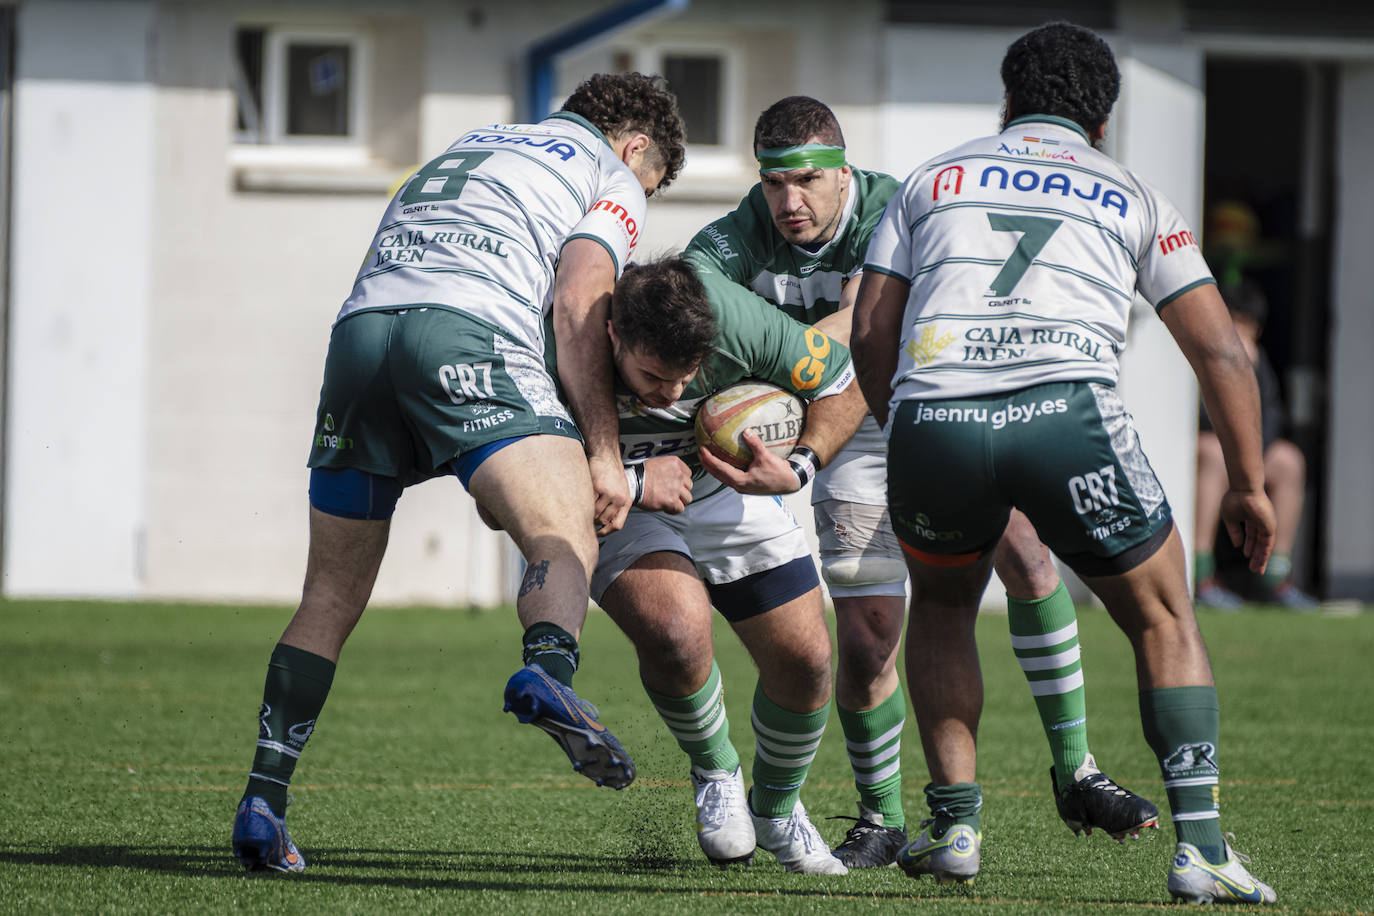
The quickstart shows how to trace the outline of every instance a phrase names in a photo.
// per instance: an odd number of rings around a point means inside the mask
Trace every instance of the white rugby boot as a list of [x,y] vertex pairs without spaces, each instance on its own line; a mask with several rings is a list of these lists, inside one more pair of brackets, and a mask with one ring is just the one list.
[[750,811],[758,846],[774,854],[787,871],[805,874],[845,875],[849,870],[831,851],[809,819],[799,798],[789,817],[781,818],[762,817]]
[[1233,849],[1229,842],[1224,845],[1228,860],[1221,865],[1210,865],[1194,845],[1178,842],[1167,882],[1169,892],[1173,898],[1197,904],[1219,903],[1272,904],[1276,902],[1276,895],[1273,889],[1250,874],[1245,865],[1250,859]]
[[693,766],[691,770],[691,778],[694,789],[698,842],[708,859],[716,865],[745,864],[752,862],[756,846],[754,823],[747,806],[745,787],[741,769],[738,765],[732,774],[723,770],[706,770]]

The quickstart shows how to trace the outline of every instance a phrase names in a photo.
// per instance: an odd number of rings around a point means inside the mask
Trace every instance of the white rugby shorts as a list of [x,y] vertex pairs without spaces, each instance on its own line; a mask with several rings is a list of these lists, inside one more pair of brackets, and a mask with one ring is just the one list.
[[591,581],[591,597],[598,602],[615,579],[644,555],[660,552],[674,552],[690,557],[703,580],[713,585],[726,584],[811,555],[805,534],[793,515],[779,497],[743,495],[725,486],[706,498],[690,503],[683,513],[676,515],[631,508],[624,527],[600,540],[599,560]]

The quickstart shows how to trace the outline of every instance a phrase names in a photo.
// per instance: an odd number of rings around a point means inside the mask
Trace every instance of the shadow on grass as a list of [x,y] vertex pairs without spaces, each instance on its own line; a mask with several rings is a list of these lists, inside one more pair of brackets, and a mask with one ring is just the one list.
[[[413,850],[350,848],[318,848],[307,852],[308,870],[290,877],[273,872],[243,873],[224,846],[183,846],[161,847],[109,845],[21,846],[0,844],[0,864],[147,871],[191,877],[289,881],[305,885],[444,891],[572,892],[613,894],[754,896],[908,901],[961,899],[970,902],[1061,906],[1069,901],[1000,894],[982,896],[971,887],[902,880],[892,889],[856,886],[847,894],[846,880],[786,875],[768,867],[718,869],[694,858],[639,862],[624,856],[550,853],[526,854],[481,850]],[[1071,901],[1074,906],[1155,907],[1163,901],[1112,897],[1087,897]],[[605,875],[603,881],[587,881],[589,875]],[[793,881],[814,883],[785,886]]]
[[[558,891],[665,894],[752,893],[753,887],[724,887],[720,881],[700,881],[704,876],[722,874],[702,861],[660,859],[640,860],[622,856],[548,853],[515,854],[481,850],[413,850],[345,848],[315,848],[306,853],[309,868],[304,873],[287,876],[272,872],[243,873],[224,846],[182,846],[160,847],[111,845],[19,846],[0,844],[0,864],[147,871],[195,877],[243,877],[250,880],[280,880],[327,885],[439,890]],[[809,888],[759,887],[760,892],[797,896],[835,896],[833,886]],[[606,875],[603,883],[587,882],[587,875]],[[679,880],[671,888],[661,883],[669,877]],[[742,869],[729,872],[740,877],[746,876]]]

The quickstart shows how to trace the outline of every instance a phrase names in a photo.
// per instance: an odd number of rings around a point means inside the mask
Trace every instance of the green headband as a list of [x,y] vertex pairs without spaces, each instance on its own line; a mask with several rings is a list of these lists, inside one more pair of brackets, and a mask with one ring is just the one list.
[[840,168],[846,166],[844,147],[831,146],[812,143],[782,148],[761,150],[758,154],[759,173],[786,171],[802,168],[817,168],[821,169]]

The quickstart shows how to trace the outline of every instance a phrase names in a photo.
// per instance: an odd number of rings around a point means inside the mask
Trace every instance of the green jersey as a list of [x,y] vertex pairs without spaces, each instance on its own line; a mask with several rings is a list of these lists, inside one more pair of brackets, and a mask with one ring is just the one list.
[[[696,266],[712,295],[723,294],[723,285],[750,290],[795,319],[811,325],[838,310],[844,285],[861,273],[870,239],[891,197],[899,190],[899,182],[883,173],[851,168],[852,176],[848,195],[835,236],[813,251],[788,242],[775,227],[761,184],[755,186],[735,210],[705,227],[693,239],[684,256]],[[870,417],[818,476],[812,489],[813,503],[833,499],[872,505],[885,504],[886,446],[882,432]]]
[[871,234],[900,183],[883,173],[854,169],[839,229],[830,240],[812,252],[785,240],[775,227],[760,183],[755,186],[735,210],[703,228],[693,239],[684,254],[693,264],[713,266],[718,277],[753,291],[795,319],[810,325],[837,310],[844,285],[862,269]]
[[[717,328],[713,344],[679,400],[667,408],[652,408],[642,403],[618,378],[615,386],[622,458],[628,466],[653,457],[676,455],[692,466],[694,479],[711,485],[706,492],[696,492],[694,498],[700,499],[719,488],[699,465],[694,428],[695,413],[701,402],[714,393],[750,377],[775,384],[808,401],[839,393],[855,378],[848,349],[819,331],[792,320],[777,309],[761,307],[756,296],[734,283],[719,283],[709,267],[697,266],[696,271],[710,291],[709,300]],[[550,322],[545,324],[551,373],[557,378],[556,345]]]

